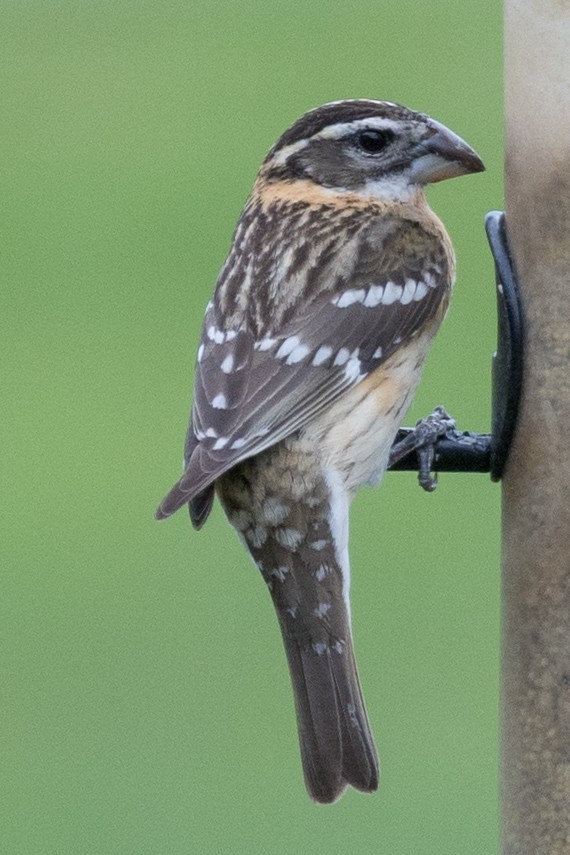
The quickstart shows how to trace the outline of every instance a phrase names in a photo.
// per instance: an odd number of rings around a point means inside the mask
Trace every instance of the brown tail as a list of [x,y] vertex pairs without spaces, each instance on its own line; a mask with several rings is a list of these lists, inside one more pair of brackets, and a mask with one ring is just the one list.
[[308,647],[301,643],[284,628],[283,636],[294,693],[302,761],[306,786],[311,799],[320,803],[332,803],[340,797],[349,784],[362,792],[374,792],[379,786],[379,764],[364,705],[351,643],[326,648],[324,642]]
[[[320,803],[330,803],[339,798],[349,784],[366,793],[378,788],[379,769],[376,751],[364,706],[353,651],[348,594],[350,572],[347,551],[348,501],[342,494],[331,497],[329,486],[319,472],[315,473],[313,457],[308,453],[306,460],[298,451],[283,444],[243,463],[218,483],[219,495],[230,521],[235,525],[267,583],[280,624],[293,688],[305,782],[311,798]],[[293,486],[298,493],[293,501]]]

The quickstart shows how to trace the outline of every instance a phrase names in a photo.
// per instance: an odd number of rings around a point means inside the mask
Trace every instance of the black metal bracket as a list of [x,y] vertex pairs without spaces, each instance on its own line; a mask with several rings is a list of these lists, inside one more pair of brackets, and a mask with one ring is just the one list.
[[[497,350],[493,356],[492,375],[492,421],[490,434],[481,434],[451,430],[435,442],[432,468],[434,472],[489,472],[493,481],[499,481],[502,477],[516,425],[522,388],[524,340],[523,313],[520,294],[513,262],[509,248],[504,212],[492,211],[485,217],[485,227],[491,251],[495,262],[498,326]],[[418,453],[414,451],[391,466],[391,471],[417,471],[419,467]],[[412,432],[414,428],[401,428],[396,436],[395,445]]]

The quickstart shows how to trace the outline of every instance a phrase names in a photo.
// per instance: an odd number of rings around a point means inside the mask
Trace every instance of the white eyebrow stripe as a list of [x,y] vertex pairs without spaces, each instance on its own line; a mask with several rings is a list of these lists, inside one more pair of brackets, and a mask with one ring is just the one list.
[[348,122],[340,122],[326,127],[320,132],[314,135],[313,139],[339,139],[352,133],[356,133],[364,128],[368,129],[383,130],[389,129],[395,131],[401,130],[401,122],[386,117],[374,116]]

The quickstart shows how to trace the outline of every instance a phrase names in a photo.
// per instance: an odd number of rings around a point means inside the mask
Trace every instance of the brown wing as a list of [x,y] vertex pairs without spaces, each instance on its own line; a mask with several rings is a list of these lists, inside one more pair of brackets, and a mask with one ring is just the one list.
[[452,274],[448,258],[440,242],[432,234],[423,252],[412,251],[386,252],[372,240],[363,242],[350,274],[350,289],[340,277],[278,331],[255,336],[245,323],[240,329],[225,329],[215,299],[207,312],[197,362],[193,411],[186,444],[184,474],[163,501],[156,516],[166,517],[186,503],[196,499],[190,514],[198,527],[208,514],[212,497],[210,486],[228,469],[290,435],[331,406],[338,397],[364,378],[436,315],[442,300],[447,299]]

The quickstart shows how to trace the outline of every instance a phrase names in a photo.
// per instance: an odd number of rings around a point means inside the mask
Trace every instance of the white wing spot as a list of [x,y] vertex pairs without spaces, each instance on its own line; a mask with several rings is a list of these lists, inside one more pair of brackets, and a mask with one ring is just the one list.
[[217,438],[218,437],[218,433],[217,432],[214,428],[210,427],[205,431],[205,437],[213,438]]
[[407,305],[413,300],[417,284],[415,280],[411,279],[407,279],[404,286],[402,295],[400,301],[403,305]]
[[428,286],[422,281],[420,281],[417,286],[417,288],[414,297],[414,301],[420,301],[428,292]]
[[247,440],[248,439],[241,437],[243,438],[238,438],[233,441],[230,447],[235,450],[241,448],[246,444]]
[[345,366],[345,372],[344,370],[345,377],[349,382],[353,382],[360,378],[361,361],[356,356],[352,356]]
[[341,347],[338,352],[332,365],[344,365],[349,359],[351,355],[348,349],[349,348]]
[[366,293],[364,289],[349,289],[339,296],[332,300],[332,303],[339,308],[345,308],[357,302],[363,303]]
[[384,295],[382,299],[382,305],[390,305],[395,302],[399,300],[402,295],[403,291],[402,286],[396,284],[390,281],[386,285],[384,291]]
[[221,394],[216,395],[214,399],[212,400],[211,404],[213,408],[220,409],[227,409],[227,400],[225,394],[219,393]]
[[382,347],[378,347],[375,351],[373,355],[374,360],[375,359],[378,359],[382,357],[383,350],[382,352]]
[[369,289],[363,304],[366,308],[374,307],[378,306],[383,301],[384,291],[384,286],[380,285],[372,285]]
[[226,332],[217,328],[213,325],[208,327],[206,333],[208,338],[213,341],[217,344],[221,344],[225,342],[234,339],[237,335],[237,330],[230,330]]
[[317,551],[321,551],[323,549],[327,546],[327,540],[323,539],[319,539],[310,543],[310,548]]
[[332,646],[335,651],[339,654],[343,653],[345,649],[345,643],[346,642],[341,639],[337,639]]
[[326,345],[322,345],[316,352],[313,358],[312,362],[313,366],[318,366],[325,362],[328,358],[329,359],[333,352],[333,348]]
[[212,447],[213,450],[220,450],[224,448],[227,444],[229,442],[229,438],[225,437],[221,437],[217,439],[215,443]]
[[254,345],[254,349],[260,351],[267,351],[271,349],[276,343],[276,339],[268,337],[258,341]]
[[229,374],[233,370],[234,364],[234,358],[233,354],[228,354],[225,358],[221,364],[221,369],[224,373]]
[[286,611],[290,616],[291,618],[295,619],[297,615],[298,607],[296,606],[291,606],[293,607],[288,607],[287,606]]
[[200,363],[202,360],[204,352],[204,345],[203,343],[199,345],[197,356],[197,361]]
[[302,361],[308,354],[310,349],[307,345],[300,344],[294,348],[289,355],[286,360],[286,364],[294,364]]
[[298,335],[294,335],[285,339],[275,354],[277,358],[283,358],[289,355],[299,345],[300,341]]
[[321,618],[325,616],[331,608],[331,604],[327,602],[320,602],[318,607],[313,610],[313,613],[316,617]]

